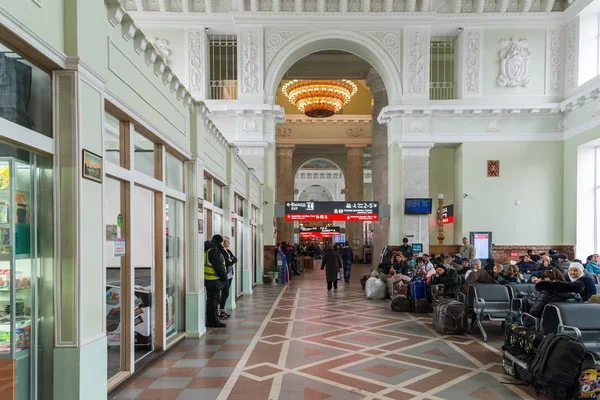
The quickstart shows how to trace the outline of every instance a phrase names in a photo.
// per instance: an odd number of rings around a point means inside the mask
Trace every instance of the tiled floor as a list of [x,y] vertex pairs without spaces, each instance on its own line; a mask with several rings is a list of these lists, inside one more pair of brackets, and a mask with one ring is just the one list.
[[241,298],[226,329],[210,331],[200,340],[186,340],[110,399],[134,399],[255,400],[280,399],[284,400],[351,399],[479,400],[532,399],[537,397],[529,388],[516,385],[502,370],[501,342],[502,334],[500,326],[487,324],[490,341],[483,344],[480,335],[454,336],[441,336],[432,328],[430,315],[391,312],[388,301],[368,301],[357,280],[368,270],[355,267],[351,285],[340,284],[339,291],[327,292],[323,270],[310,270],[287,285],[265,285],[257,288],[253,295]]

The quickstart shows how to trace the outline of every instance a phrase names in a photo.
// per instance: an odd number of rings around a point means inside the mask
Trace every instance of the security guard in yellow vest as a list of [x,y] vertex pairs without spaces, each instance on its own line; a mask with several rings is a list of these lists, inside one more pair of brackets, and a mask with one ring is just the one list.
[[205,241],[204,264],[204,280],[207,293],[206,315],[206,319],[205,323],[207,328],[225,328],[227,325],[219,321],[218,314],[221,292],[227,281],[227,274],[225,264],[225,259],[222,253],[223,249],[222,244],[224,238],[220,235],[214,235],[211,241]]

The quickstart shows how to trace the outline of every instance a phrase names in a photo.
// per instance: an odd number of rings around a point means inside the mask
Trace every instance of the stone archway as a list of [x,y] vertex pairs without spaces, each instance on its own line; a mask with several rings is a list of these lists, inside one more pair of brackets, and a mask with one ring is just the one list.
[[269,101],[273,102],[281,80],[290,67],[301,59],[315,52],[326,50],[336,50],[345,51],[362,58],[378,71],[386,87],[389,103],[394,104],[396,100],[401,98],[402,94],[401,72],[400,68],[401,46],[399,33],[391,32],[358,32],[343,30],[323,30],[319,31],[297,33],[291,32],[267,32],[265,44],[266,48],[266,63],[264,92]]

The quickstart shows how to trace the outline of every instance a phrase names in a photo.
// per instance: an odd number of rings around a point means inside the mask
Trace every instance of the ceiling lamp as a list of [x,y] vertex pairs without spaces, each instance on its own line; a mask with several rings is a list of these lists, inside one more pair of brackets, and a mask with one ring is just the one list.
[[346,105],[357,91],[357,86],[352,82],[348,80],[294,80],[284,85],[282,89],[283,93],[294,106],[308,117],[317,118],[326,118],[332,116]]

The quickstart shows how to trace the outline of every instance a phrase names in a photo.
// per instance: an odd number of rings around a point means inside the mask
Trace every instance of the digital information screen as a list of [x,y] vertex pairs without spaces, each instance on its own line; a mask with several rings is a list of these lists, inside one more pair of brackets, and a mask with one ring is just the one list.
[[407,198],[405,201],[405,214],[431,214],[432,208],[432,198],[413,199]]
[[285,219],[288,221],[324,221],[328,220],[333,221],[379,221],[379,202],[375,201],[347,202],[316,202],[286,201],[285,206]]

